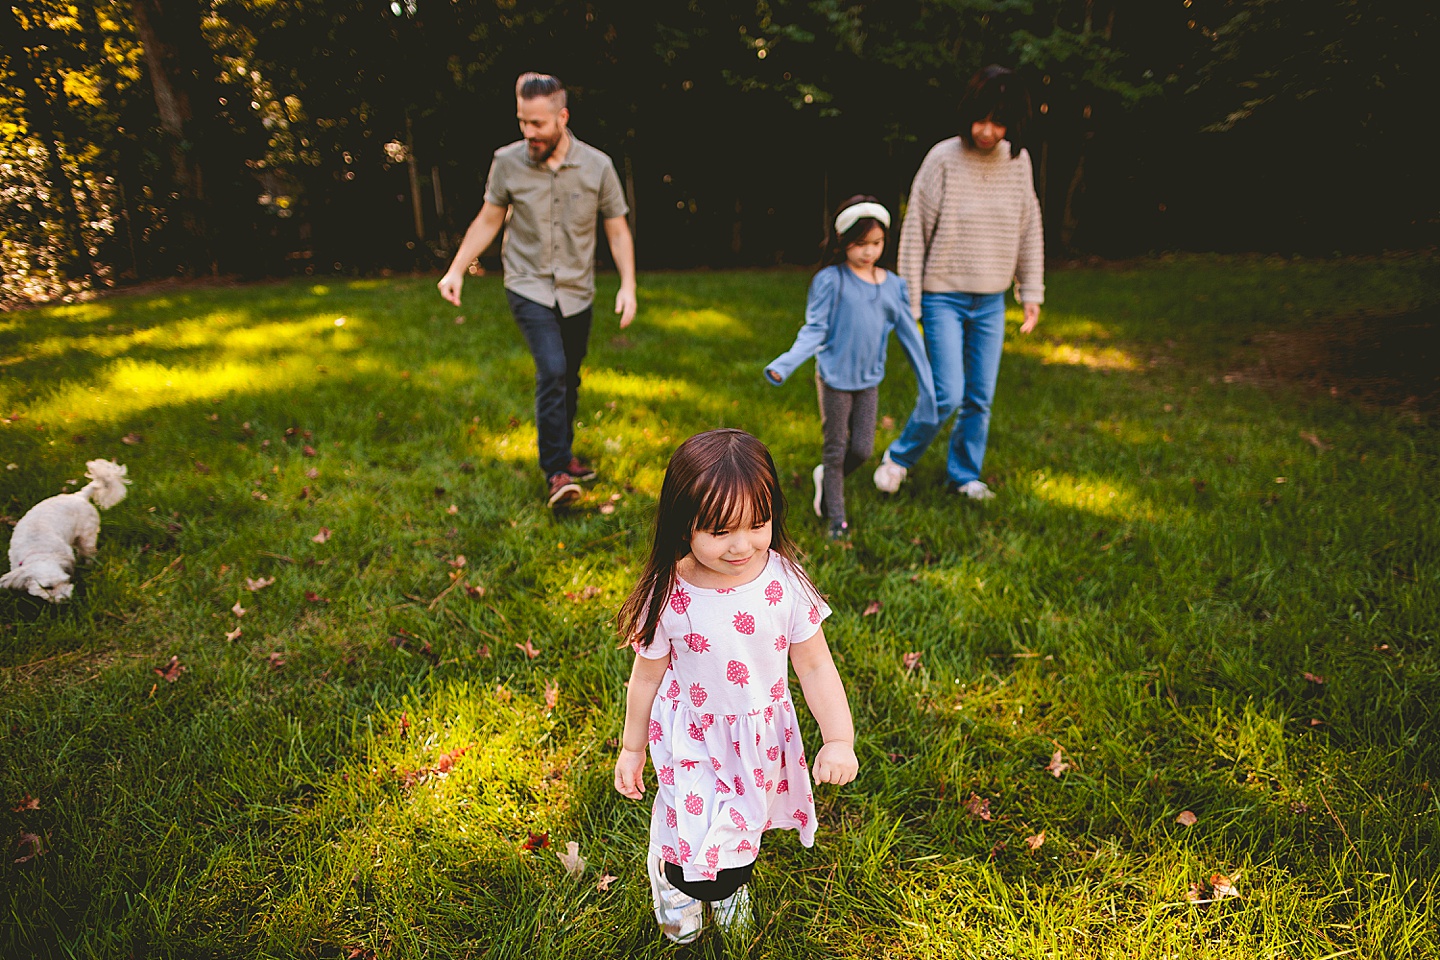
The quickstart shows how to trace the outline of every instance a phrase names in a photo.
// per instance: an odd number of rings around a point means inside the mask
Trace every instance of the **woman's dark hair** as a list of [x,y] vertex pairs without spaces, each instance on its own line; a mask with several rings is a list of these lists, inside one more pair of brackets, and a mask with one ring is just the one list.
[[1031,117],[1031,102],[1028,92],[1018,75],[1010,69],[992,63],[972,76],[957,108],[961,137],[967,146],[974,147],[971,129],[973,124],[988,118],[1005,127],[1012,158],[1017,157],[1023,146],[1025,128]]
[[717,429],[689,437],[673,454],[667,467],[658,504],[651,550],[640,579],[620,608],[616,621],[623,645],[637,643],[648,648],[676,583],[678,563],[690,552],[690,538],[696,530],[723,530],[748,510],[755,523],[772,522],[771,548],[789,563],[792,569],[805,584],[810,584],[796,562],[797,547],[786,533],[784,523],[786,504],[774,463],[766,447],[752,435],[738,429]]
[[[827,233],[824,250],[823,265],[828,266],[845,262],[848,246],[861,240],[868,235],[873,227],[880,226],[888,241],[889,228],[882,222],[872,217],[861,217],[842,234],[837,235],[834,229],[834,217],[832,217]],[[845,209],[859,203],[868,202],[880,203],[876,197],[869,195],[854,195],[841,203],[836,209],[835,216]],[[884,255],[890,255],[888,243]]]

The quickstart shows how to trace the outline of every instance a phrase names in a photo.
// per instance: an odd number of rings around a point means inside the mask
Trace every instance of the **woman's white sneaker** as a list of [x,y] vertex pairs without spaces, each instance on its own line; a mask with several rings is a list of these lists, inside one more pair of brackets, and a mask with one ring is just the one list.
[[996,495],[985,483],[979,480],[972,480],[954,487],[957,492],[973,500],[982,501],[994,499]]
[[896,493],[908,474],[907,468],[897,464],[893,461],[887,448],[874,474],[874,483],[879,491],[890,494]]

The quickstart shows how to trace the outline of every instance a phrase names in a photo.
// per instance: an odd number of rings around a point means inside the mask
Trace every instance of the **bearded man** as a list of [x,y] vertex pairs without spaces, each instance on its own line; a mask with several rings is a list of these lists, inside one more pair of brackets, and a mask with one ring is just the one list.
[[555,76],[527,72],[516,81],[517,118],[523,139],[495,151],[480,212],[473,221],[438,288],[443,298],[458,306],[465,272],[508,222],[502,245],[504,284],[510,308],[535,361],[535,412],[540,466],[546,478],[546,498],[551,508],[563,507],[582,495],[577,481],[593,480],[597,472],[572,449],[581,364],[587,350],[592,316],[597,218],[603,227],[621,281],[614,308],[623,330],[637,312],[633,241],[626,218],[628,209],[613,162],[606,154],[578,140],[569,130],[566,88]]

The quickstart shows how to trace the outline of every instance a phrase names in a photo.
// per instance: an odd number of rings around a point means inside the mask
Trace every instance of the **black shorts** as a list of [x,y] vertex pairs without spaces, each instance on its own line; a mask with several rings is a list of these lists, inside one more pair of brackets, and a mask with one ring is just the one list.
[[729,898],[742,886],[750,881],[754,866],[753,861],[740,867],[724,869],[717,872],[716,879],[696,881],[686,880],[681,867],[668,861],[664,863],[665,878],[683,893],[695,899],[714,902]]

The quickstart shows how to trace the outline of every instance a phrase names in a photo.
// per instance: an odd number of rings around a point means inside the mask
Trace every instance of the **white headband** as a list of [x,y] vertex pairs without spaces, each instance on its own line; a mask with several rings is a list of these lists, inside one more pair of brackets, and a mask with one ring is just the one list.
[[876,219],[888,230],[891,220],[889,212],[883,205],[875,202],[866,201],[844,208],[837,214],[834,225],[837,236],[841,236],[853,226],[858,220],[868,217]]

